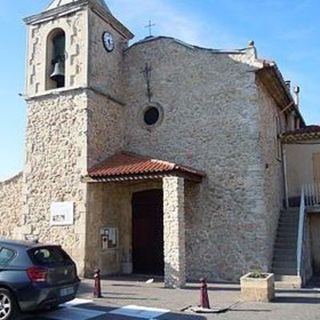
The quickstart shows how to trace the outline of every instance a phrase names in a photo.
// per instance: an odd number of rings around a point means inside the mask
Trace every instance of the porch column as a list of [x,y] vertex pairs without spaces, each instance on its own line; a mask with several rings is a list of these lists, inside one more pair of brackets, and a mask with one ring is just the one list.
[[184,179],[177,177],[163,177],[163,186],[164,218],[164,251],[165,273],[165,287],[172,288],[180,288],[184,286],[186,282],[185,263],[185,228],[184,205]]

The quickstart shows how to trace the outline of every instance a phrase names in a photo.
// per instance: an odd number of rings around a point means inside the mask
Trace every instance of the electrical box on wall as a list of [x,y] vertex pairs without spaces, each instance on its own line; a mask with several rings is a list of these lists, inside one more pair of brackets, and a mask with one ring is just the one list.
[[118,247],[118,228],[116,227],[104,227],[100,229],[101,247],[103,250],[110,249],[117,249]]

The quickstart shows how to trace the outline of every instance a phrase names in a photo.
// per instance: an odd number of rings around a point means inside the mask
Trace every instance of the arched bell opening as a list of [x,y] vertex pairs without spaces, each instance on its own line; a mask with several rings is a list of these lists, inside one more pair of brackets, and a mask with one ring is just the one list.
[[64,30],[60,29],[54,29],[49,35],[47,41],[47,59],[46,82],[46,89],[48,90],[57,88],[61,88],[65,86],[65,60],[66,56],[65,52],[66,44],[66,36]]

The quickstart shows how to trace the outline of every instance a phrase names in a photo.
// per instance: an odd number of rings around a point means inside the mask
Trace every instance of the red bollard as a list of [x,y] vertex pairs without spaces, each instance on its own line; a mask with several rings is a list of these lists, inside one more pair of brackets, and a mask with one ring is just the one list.
[[200,280],[201,285],[200,288],[200,307],[206,309],[210,309],[210,305],[209,300],[207,286],[206,279],[202,278]]
[[96,298],[100,298],[102,297],[101,290],[101,280],[100,269],[95,269],[94,272],[94,297]]

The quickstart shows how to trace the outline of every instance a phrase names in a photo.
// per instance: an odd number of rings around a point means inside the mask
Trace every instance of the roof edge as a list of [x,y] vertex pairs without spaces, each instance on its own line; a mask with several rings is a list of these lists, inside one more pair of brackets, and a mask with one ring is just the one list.
[[320,126],[316,125],[310,125],[303,128],[285,132],[280,135],[280,138],[283,144],[292,144],[305,142],[319,140],[320,142]]
[[[88,169],[88,174],[85,178],[96,180],[102,179],[109,180],[126,180],[128,177],[132,180],[138,180],[142,177],[150,177],[174,174],[175,175],[184,175],[187,177],[197,177],[201,180],[206,175],[204,171],[194,169],[188,166],[185,166],[171,162],[157,159],[147,156],[125,151],[120,151]],[[108,171],[111,173],[106,173],[106,166],[109,170],[111,165],[113,170],[118,165],[114,165],[113,161],[118,162],[117,156],[125,163],[119,162],[119,167],[127,167],[127,169],[122,171],[116,172],[114,170]],[[129,163],[133,160],[138,160],[145,161],[145,163]],[[124,160],[119,157],[123,156],[130,157]],[[158,164],[158,168],[157,166],[150,165],[150,163]],[[159,165],[166,166],[161,168]]]
[[149,36],[145,38],[134,43],[127,48],[126,51],[130,50],[130,49],[139,45],[148,43],[161,40],[169,40],[174,42],[184,47],[192,50],[196,49],[205,51],[210,52],[216,54],[246,54],[248,48],[236,49],[219,49],[207,48],[195,45],[192,45],[176,38],[168,36]]
[[283,105],[283,108],[287,108],[290,107],[298,116],[300,118],[302,127],[306,127],[306,124],[304,119],[291,93],[286,84],[282,74],[277,65],[274,61],[261,60],[257,59],[261,64],[261,67],[256,70],[256,74],[262,74],[266,72],[270,74],[270,76],[274,78],[279,86],[287,101],[287,105]]

